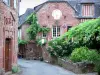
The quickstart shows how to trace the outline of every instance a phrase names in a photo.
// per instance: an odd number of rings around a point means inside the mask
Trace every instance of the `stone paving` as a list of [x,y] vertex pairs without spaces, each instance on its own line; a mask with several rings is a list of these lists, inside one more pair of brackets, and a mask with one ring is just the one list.
[[75,74],[71,72],[57,66],[52,65],[38,61],[31,60],[27,60],[29,61],[20,59],[18,61],[19,66],[20,65],[22,72],[22,74],[20,75],[75,75]]
[[51,65],[47,63],[42,62],[33,60],[27,60],[19,59],[18,62],[19,66],[21,67],[22,73],[21,75],[97,75],[92,73],[88,74],[76,74],[70,71],[69,71],[57,66]]

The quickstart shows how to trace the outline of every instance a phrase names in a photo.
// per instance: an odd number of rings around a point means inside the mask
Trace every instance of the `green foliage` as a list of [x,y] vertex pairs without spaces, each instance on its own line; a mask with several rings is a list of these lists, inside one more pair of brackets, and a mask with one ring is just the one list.
[[28,35],[30,40],[35,40],[37,35],[39,32],[43,32],[48,33],[50,30],[50,28],[39,27],[41,26],[38,24],[37,18],[35,13],[32,13],[27,19],[27,23],[31,25],[30,26],[27,30]]
[[43,39],[38,38],[37,40],[36,38],[36,41],[37,45],[42,46],[46,44],[47,42],[47,40],[45,38],[43,43],[42,41]]
[[40,27],[40,28],[39,32],[43,32],[47,34],[50,30],[50,28],[44,27]]
[[72,53],[70,59],[74,62],[87,62],[94,63],[94,61],[98,61],[100,58],[99,59],[100,56],[96,50],[90,50],[86,47],[79,47],[81,48],[76,48]]
[[[57,41],[53,40],[49,42],[49,46],[48,51],[49,51],[51,55],[59,57],[63,57],[68,56],[72,53],[72,49],[73,50],[75,45],[78,45],[76,44],[72,43],[74,42],[68,42],[64,41],[60,40],[62,41],[58,40],[59,41],[55,40]],[[72,45],[74,44],[74,46]]]
[[81,23],[78,25],[72,28],[67,32],[63,35],[49,42],[49,47],[50,45],[49,49],[48,49],[51,54],[51,55],[55,55],[60,57],[69,56],[71,53],[75,48],[79,48],[83,46],[90,48],[88,49],[93,49],[100,50],[100,18],[94,20],[90,20],[83,23]]
[[64,34],[61,38],[62,40],[64,38],[68,40],[68,41],[72,39],[72,37],[74,42],[78,42],[80,45],[81,46],[87,46],[88,48],[97,49],[99,50],[100,49],[99,45],[100,47],[100,18],[97,19],[88,21],[87,21],[78,25],[78,26],[71,28],[71,30],[70,30]]
[[12,73],[17,73],[18,71],[19,70],[17,66],[13,66],[12,69]]
[[30,26],[27,30],[28,36],[29,34],[29,39],[31,40],[36,39],[36,36],[40,29],[40,27],[38,23],[37,24],[37,19],[36,14],[32,13],[29,17],[28,16],[27,23],[30,24]]
[[23,45],[27,44],[27,41],[19,39],[18,40],[18,45]]

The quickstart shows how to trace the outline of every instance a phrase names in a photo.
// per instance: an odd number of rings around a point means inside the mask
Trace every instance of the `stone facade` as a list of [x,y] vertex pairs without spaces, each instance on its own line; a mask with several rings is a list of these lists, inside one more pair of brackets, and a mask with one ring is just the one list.
[[[21,35],[22,33],[21,37],[22,39],[26,39],[27,37],[26,29],[27,29],[29,25],[28,25],[24,22],[26,21],[25,18],[27,18],[28,14],[29,16],[28,11],[29,10],[30,13],[31,11],[30,15],[32,12],[35,12],[37,16],[38,20],[38,24],[39,23],[41,27],[46,27],[50,28],[50,31],[47,35],[46,33],[46,37],[43,37],[43,33],[39,33],[37,37],[47,39],[45,40],[49,41],[55,38],[59,35],[60,33],[60,36],[64,34],[64,33],[68,31],[69,27],[73,27],[84,21],[94,19],[100,16],[99,6],[100,4],[97,4],[97,2],[100,2],[99,0],[94,1],[90,1],[84,0],[84,3],[83,0],[76,0],[78,1],[74,0],[76,1],[72,0],[49,0],[35,7],[34,10],[32,9],[27,9],[26,13],[20,16],[20,20],[18,21],[20,21],[19,28],[21,31]],[[42,52],[43,50],[42,54],[43,58],[47,61],[50,61],[50,56],[46,49],[46,47],[49,45],[45,45],[47,46],[42,47]],[[52,14],[53,10],[54,12],[55,10],[59,10],[61,12],[60,14],[62,14],[59,19],[60,20],[55,20],[53,15]],[[53,37],[53,27],[55,26],[59,26],[58,30],[56,27],[56,29],[56,37]],[[92,6],[93,8],[95,10],[92,10]],[[82,12],[83,10],[84,12],[84,13]],[[93,15],[90,14],[93,13]],[[59,30],[61,31],[57,32]],[[59,14],[55,14],[58,15],[59,15]],[[88,12],[87,10],[88,8]],[[85,15],[82,15],[83,14]]]
[[[72,26],[72,27],[80,23],[80,21],[76,18],[75,17],[75,11],[70,7],[72,6],[68,6],[70,5],[64,2],[59,2],[61,3],[48,3],[43,6],[36,14],[37,14],[39,24],[43,27],[44,26],[48,27],[52,30],[47,34],[46,38],[49,42],[52,38],[53,40],[52,34],[53,36],[52,31],[53,26],[56,26],[56,22],[55,24],[56,21],[52,15],[53,10],[58,9],[62,12],[62,16],[61,17],[58,21],[58,26],[60,26],[60,35],[64,34],[67,30],[68,28],[68,26]],[[48,55],[48,53],[46,49],[44,47],[43,52],[43,56],[45,60],[49,61],[50,57],[50,55]],[[42,37],[42,34],[37,35],[41,37]],[[49,15],[49,19],[48,17]]]
[[[51,30],[47,35],[47,37],[46,37],[49,42],[52,38],[53,40],[52,33],[52,27],[57,25],[55,24],[56,20],[53,18],[52,14],[53,10],[58,9],[62,12],[62,16],[61,17],[58,21],[58,26],[60,26],[60,30],[61,30],[60,34],[64,34],[67,30],[67,27],[70,26],[74,26],[80,23],[80,21],[76,18],[75,17],[75,11],[70,7],[72,6],[68,6],[70,5],[64,2],[59,2],[61,3],[48,3],[46,4],[36,13],[38,18],[38,21],[41,26],[45,26],[50,28]],[[48,17],[49,15],[49,19]]]
[[[14,8],[13,4],[14,6],[14,0],[10,0],[10,6],[9,6],[2,0],[0,0],[0,68],[3,68],[7,71],[11,70],[12,65],[17,65],[17,59],[18,45],[17,41],[18,37],[17,39],[18,24],[18,2],[20,1],[16,0],[16,8]],[[6,58],[8,55],[8,59]],[[7,62],[8,60],[8,64],[6,64]],[[6,42],[10,41],[9,42],[9,43]]]

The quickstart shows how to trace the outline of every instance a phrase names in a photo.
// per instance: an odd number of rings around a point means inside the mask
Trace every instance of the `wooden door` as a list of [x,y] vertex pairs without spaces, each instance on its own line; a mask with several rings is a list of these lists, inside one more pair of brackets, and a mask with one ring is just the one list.
[[11,60],[10,56],[11,44],[11,40],[10,39],[6,39],[5,42],[5,70],[6,72],[11,70],[11,63],[9,62],[11,62],[10,58]]

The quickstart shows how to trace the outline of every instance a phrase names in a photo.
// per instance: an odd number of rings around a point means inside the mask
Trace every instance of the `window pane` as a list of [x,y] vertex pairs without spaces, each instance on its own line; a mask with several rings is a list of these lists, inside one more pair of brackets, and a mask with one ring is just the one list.
[[43,32],[43,37],[46,37],[46,33]]
[[53,37],[56,37],[56,32],[57,34],[56,30],[56,26],[53,26]]
[[57,26],[57,37],[60,36],[60,26]]
[[52,31],[53,37],[57,37],[60,36],[60,26],[53,26],[53,33]]
[[[43,31],[42,37],[46,37],[48,35],[44,32]],[[46,28],[46,26],[42,26],[45,28]]]
[[15,9],[17,5],[17,1],[15,0],[14,0],[14,7]]

